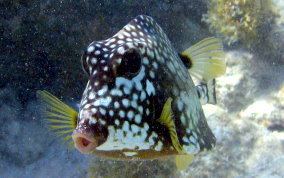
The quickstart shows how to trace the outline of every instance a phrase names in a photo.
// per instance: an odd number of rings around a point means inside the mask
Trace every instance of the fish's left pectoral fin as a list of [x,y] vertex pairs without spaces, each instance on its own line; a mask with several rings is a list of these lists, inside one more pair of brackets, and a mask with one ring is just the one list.
[[193,162],[194,156],[193,154],[186,154],[182,155],[176,155],[175,158],[175,163],[178,170],[178,171],[182,171],[187,169],[192,162]]
[[44,114],[49,126],[49,128],[65,141],[72,145],[71,139],[72,141],[72,139],[71,135],[77,124],[77,119],[78,113],[72,108],[64,103],[56,97],[50,93],[46,91],[37,91],[37,96],[43,103],[45,107],[44,108]]
[[187,49],[183,51],[180,55],[184,62],[185,63],[189,63],[189,70],[190,74],[200,80],[206,81],[206,82],[222,75],[225,74],[226,69],[225,56],[222,43],[220,39],[213,37],[209,37],[211,38],[206,38],[194,45]]
[[183,149],[179,141],[178,136],[176,130],[175,124],[173,118],[173,113],[171,108],[171,104],[173,99],[170,96],[166,101],[163,107],[161,115],[159,119],[159,122],[167,128],[170,135],[170,136],[172,143],[173,146],[178,153],[183,153]]

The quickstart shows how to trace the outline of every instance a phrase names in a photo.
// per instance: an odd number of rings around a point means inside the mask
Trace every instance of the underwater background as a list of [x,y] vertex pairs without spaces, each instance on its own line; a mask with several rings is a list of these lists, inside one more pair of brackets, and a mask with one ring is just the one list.
[[[30,0],[24,1],[16,0],[12,1],[4,0],[0,2],[0,123],[0,177],[43,177],[179,177],[284,177],[284,0],[278,0],[159,0],[153,1],[115,0],[97,1],[93,0],[77,1],[60,1],[54,0],[42,1]],[[132,19],[141,14],[146,14],[154,18],[160,25],[166,33],[177,51],[182,51],[205,37],[214,36],[222,38],[225,46],[226,53],[227,71],[225,75],[217,79],[217,105],[205,105],[204,110],[209,125],[218,140],[216,146],[212,151],[199,153],[187,170],[178,172],[172,160],[158,160],[138,162],[112,161],[84,155],[66,145],[48,129],[41,115],[41,104],[36,98],[36,91],[45,89],[73,106],[77,105],[87,82],[87,77],[81,69],[80,56],[90,42],[107,38],[113,35]]]

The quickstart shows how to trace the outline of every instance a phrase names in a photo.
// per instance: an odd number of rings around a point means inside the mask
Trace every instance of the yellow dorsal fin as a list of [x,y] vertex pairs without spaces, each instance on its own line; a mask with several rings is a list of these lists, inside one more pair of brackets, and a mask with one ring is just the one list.
[[45,91],[37,91],[37,95],[40,100],[45,104],[45,116],[49,124],[49,128],[54,131],[57,135],[63,138],[66,142],[70,142],[71,140],[71,135],[77,124],[77,118],[78,114],[74,109],[67,105],[51,94],[49,92]]
[[184,153],[183,149],[179,142],[176,130],[175,124],[172,118],[173,115],[171,107],[172,99],[170,96],[165,103],[160,117],[159,120],[159,122],[167,127],[170,134],[171,139],[173,146],[179,154],[180,153]]
[[176,155],[175,158],[175,163],[178,170],[180,171],[184,170],[192,163],[194,156],[193,154],[187,154],[183,155]]
[[194,45],[187,49],[181,53],[181,56],[189,60],[190,66],[189,70],[190,74],[200,80],[207,81],[211,80],[224,74],[226,70],[226,65],[224,60],[225,56],[222,43],[220,39],[212,37],[208,38],[206,38]]

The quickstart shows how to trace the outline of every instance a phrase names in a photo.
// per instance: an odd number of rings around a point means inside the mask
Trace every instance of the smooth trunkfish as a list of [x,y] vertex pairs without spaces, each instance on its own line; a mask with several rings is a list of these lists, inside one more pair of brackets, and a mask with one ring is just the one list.
[[[206,121],[201,104],[216,104],[215,89],[215,78],[225,73],[226,67],[221,40],[213,37],[207,38],[180,53],[176,52],[162,28],[149,16],[141,15],[131,21],[116,34],[106,40],[92,42],[82,56],[82,65],[89,78],[88,82],[82,97],[78,111],[67,105],[47,91],[38,91],[38,96],[45,104],[45,113],[51,129],[61,137],[70,142],[78,150],[82,153],[91,153],[104,157],[116,159],[151,159],[168,156],[175,155],[177,167],[181,169],[186,168],[192,160],[193,155],[203,150],[210,150],[215,144],[216,140]],[[200,81],[199,85],[194,84],[191,75]]]

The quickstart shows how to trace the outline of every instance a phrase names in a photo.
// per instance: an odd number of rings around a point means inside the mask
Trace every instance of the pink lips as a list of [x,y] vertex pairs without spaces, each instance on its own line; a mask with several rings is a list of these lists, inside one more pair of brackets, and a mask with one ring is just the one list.
[[97,146],[97,142],[92,135],[88,134],[81,133],[75,130],[72,136],[73,140],[75,144],[75,148],[81,152],[82,153],[86,154],[92,152]]

